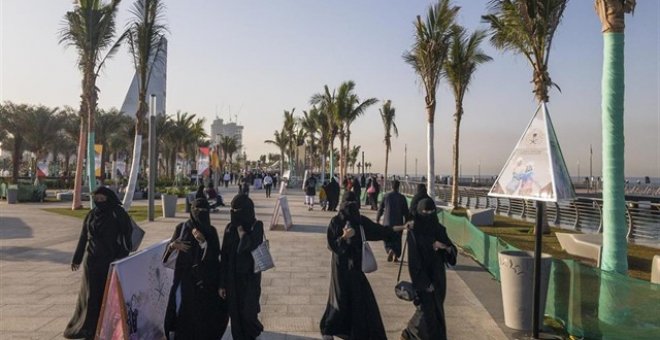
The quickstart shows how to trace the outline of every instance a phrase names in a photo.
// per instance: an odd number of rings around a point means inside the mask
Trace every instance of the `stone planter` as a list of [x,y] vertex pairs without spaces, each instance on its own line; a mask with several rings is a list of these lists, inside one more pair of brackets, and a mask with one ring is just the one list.
[[161,197],[162,207],[163,213],[163,217],[175,217],[178,197],[175,195],[162,194]]
[[[502,294],[505,324],[507,327],[518,330],[528,331],[532,330],[533,289],[534,265],[534,253],[530,251],[507,251],[499,252],[499,264]],[[543,316],[544,312],[552,257],[547,254],[542,254],[541,265],[542,271],[539,319],[542,325]]]

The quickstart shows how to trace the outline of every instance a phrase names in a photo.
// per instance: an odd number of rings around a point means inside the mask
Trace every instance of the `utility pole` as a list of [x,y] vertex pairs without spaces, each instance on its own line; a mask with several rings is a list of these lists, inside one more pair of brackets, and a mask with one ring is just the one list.
[[362,151],[362,174],[363,178],[365,174],[365,168],[364,155],[364,151]]
[[481,163],[479,159],[478,166],[478,170],[477,183],[481,184],[480,183],[481,179],[481,169],[480,171]]
[[415,175],[416,179],[418,175],[418,160],[419,159],[415,158]]
[[149,164],[148,193],[148,221],[154,221],[154,217],[155,209],[154,204],[155,192],[156,170],[156,129],[155,125],[156,103],[156,95],[152,94],[151,97],[149,121],[149,148],[148,152]]
[[590,153],[589,172],[589,181],[588,192],[590,192],[593,185],[593,174],[592,170],[593,152],[592,146],[590,143]]
[[404,179],[406,178],[407,174],[407,144],[405,144],[404,149]]

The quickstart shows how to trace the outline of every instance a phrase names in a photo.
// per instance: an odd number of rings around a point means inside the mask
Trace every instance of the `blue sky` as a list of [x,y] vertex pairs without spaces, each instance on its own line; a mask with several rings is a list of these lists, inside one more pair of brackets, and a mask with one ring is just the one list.
[[[390,172],[404,173],[404,144],[408,145],[408,174],[414,174],[416,157],[420,176],[425,171],[426,157],[424,95],[416,76],[401,56],[413,42],[413,21],[416,15],[425,13],[430,1],[350,0],[323,1],[309,0],[248,1],[166,0],[169,37],[167,108],[170,115],[179,110],[207,117],[208,127],[216,115],[227,120],[231,111],[245,127],[244,140],[249,158],[278,150],[262,142],[282,126],[282,110],[294,107],[299,114],[308,109],[309,98],[326,84],[333,88],[347,80],[355,80],[358,96],[393,100],[400,134],[393,142],[393,153],[390,157]],[[58,33],[64,13],[73,7],[70,0],[0,0],[0,100],[55,106],[79,105],[80,79],[74,50],[58,45]],[[594,176],[600,175],[601,158],[600,89],[602,61],[602,36],[598,19],[589,0],[571,0],[554,41],[550,61],[550,75],[563,91],[551,90],[549,108],[571,176],[584,176],[588,174],[590,143],[594,151]],[[464,102],[465,113],[461,133],[462,175],[475,175],[480,165],[482,174],[498,174],[536,108],[531,89],[531,71],[524,58],[495,50],[486,42],[483,49],[495,59],[478,70]],[[626,17],[626,89],[625,122],[627,176],[660,176],[660,23],[660,0],[639,0],[635,15]],[[98,83],[101,90],[99,104],[103,108],[120,107],[134,73],[125,47],[106,66]],[[352,144],[361,145],[374,171],[382,171],[384,160],[383,129],[378,112],[379,102],[353,125]],[[438,92],[439,105],[436,114],[436,173],[445,174],[450,172],[454,100],[444,81]],[[462,7],[458,21],[471,30],[484,27],[479,18],[486,10],[486,0],[464,0],[453,2]],[[124,28],[132,1],[123,0],[117,20]]]

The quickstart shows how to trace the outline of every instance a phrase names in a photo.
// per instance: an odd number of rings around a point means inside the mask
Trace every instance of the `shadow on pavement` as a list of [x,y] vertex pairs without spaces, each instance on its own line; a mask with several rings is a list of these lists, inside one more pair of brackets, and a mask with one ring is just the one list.
[[313,225],[306,225],[294,224],[289,230],[289,232],[296,232],[315,233],[326,234],[327,232],[327,227],[323,226]]
[[31,238],[33,237],[33,233],[31,228],[23,222],[20,218],[10,217],[2,217],[0,220],[0,226],[3,226],[0,229],[0,239],[10,239]]
[[73,253],[73,249],[71,252],[65,252],[57,250],[39,248],[16,246],[0,247],[0,257],[4,263],[4,261],[12,261],[16,262],[29,261],[39,261],[52,262],[62,264],[70,264]]
[[463,265],[459,265],[461,264],[457,265],[452,267],[451,268],[456,271],[460,271],[467,272],[465,271],[476,272],[483,272],[484,270],[483,268],[475,266]]

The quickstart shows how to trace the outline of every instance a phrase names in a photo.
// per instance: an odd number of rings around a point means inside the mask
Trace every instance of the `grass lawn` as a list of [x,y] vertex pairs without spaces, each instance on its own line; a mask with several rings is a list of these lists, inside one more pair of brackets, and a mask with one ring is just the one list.
[[[70,216],[78,218],[82,220],[87,214],[89,210],[87,209],[72,210],[69,208],[45,208],[43,210],[63,215]],[[131,217],[137,222],[146,221],[148,218],[148,206],[133,206],[128,212]],[[155,218],[162,216],[162,206],[159,204],[155,204]],[[177,211],[181,212],[185,211],[185,204],[177,204]]]
[[[532,223],[496,215],[494,225],[492,226],[476,226],[481,230],[487,234],[495,236],[516,247],[523,250],[534,250],[535,242],[535,236],[533,231],[534,225]],[[629,276],[643,280],[650,281],[652,259],[660,250],[652,248],[628,243],[628,256]],[[552,232],[543,235],[543,247],[542,251],[549,254],[558,259],[573,259],[593,265],[596,264],[592,261],[576,257],[569,254],[563,251],[555,235],[555,232],[574,233],[578,232],[565,229],[555,228],[550,228]],[[465,209],[455,209],[452,213],[459,216],[466,216]]]

